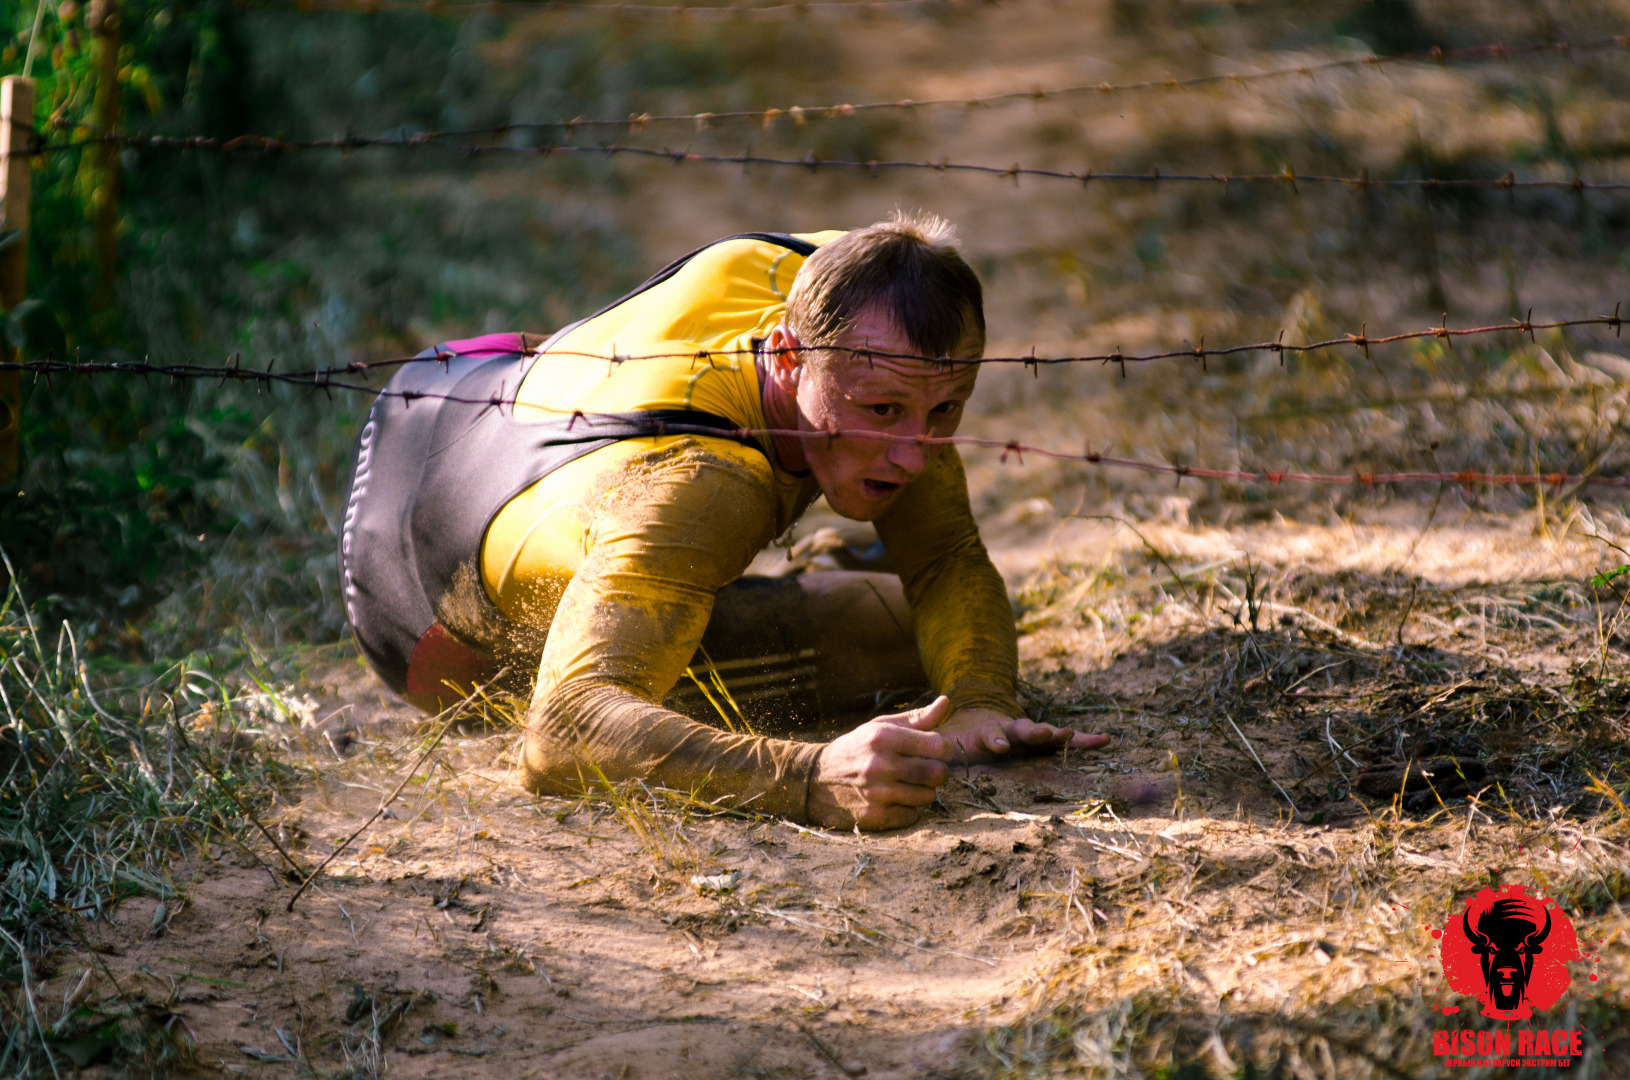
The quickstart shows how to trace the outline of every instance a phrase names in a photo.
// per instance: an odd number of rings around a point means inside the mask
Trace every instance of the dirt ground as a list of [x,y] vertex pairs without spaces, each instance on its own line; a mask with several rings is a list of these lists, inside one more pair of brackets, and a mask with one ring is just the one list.
[[[1571,911],[1586,949],[1563,1012],[1592,1031],[1582,1076],[1630,1075],[1624,1020],[1626,819],[1579,789],[1584,768],[1613,768],[1617,754],[1581,752],[1537,710],[1503,723],[1496,713],[1579,683],[1597,613],[1559,590],[1599,562],[1598,545],[1578,537],[1543,539],[1510,518],[1453,521],[1426,534],[1397,507],[1390,523],[1219,530],[1151,520],[1136,526],[1059,520],[990,529],[1021,606],[1027,692],[1035,712],[1118,735],[1104,752],[960,771],[915,828],[879,835],[840,834],[708,812],[675,794],[630,789],[588,802],[530,797],[515,784],[516,732],[500,724],[456,728],[423,759],[433,733],[353,660],[315,659],[287,688],[291,717],[258,733],[310,778],[266,818],[308,867],[333,853],[405,779],[401,795],[348,845],[291,913],[271,845],[245,839],[265,864],[215,846],[175,873],[185,902],[126,901],[115,923],[88,930],[95,949],[57,971],[42,998],[137,990],[187,1027],[202,1072],[272,1077],[323,1074],[486,1077],[971,1076],[1058,1070],[1118,1076],[1140,1059],[1197,1060],[1215,1076],[1237,1073],[1240,1023],[1320,1024],[1311,1041],[1258,1039],[1300,1077],[1427,1073],[1430,1009],[1450,1004],[1430,934],[1466,894],[1493,881],[1525,883]],[[1216,593],[1247,588],[1233,568],[1244,552],[1261,566],[1259,629],[1233,623],[1246,610]],[[1154,994],[1197,1022],[1130,1036]],[[1082,564],[1123,575],[1082,605]],[[1130,597],[1137,611],[1127,627],[1114,605]],[[1411,767],[1437,759],[1435,785]],[[1338,739],[1354,755],[1329,768]],[[1394,569],[1407,554],[1421,574]]]

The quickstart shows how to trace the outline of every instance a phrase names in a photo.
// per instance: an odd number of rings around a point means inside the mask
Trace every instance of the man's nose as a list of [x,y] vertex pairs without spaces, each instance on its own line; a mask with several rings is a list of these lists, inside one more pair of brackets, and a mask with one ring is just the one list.
[[908,436],[910,441],[891,441],[886,458],[891,465],[907,473],[913,478],[926,470],[932,458],[935,448],[923,441],[929,436],[926,425],[922,425],[917,431],[909,433],[900,433]]

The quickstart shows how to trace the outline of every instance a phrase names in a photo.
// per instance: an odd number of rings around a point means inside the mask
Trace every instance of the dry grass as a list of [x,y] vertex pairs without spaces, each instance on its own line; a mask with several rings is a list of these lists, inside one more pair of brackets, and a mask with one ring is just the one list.
[[[1097,561],[1045,560],[1020,595],[1030,639],[1034,711],[1118,729],[1141,742],[1116,756],[1173,754],[1184,783],[1149,810],[1168,825],[1132,872],[1086,884],[1082,906],[1103,918],[1060,923],[1067,942],[1033,974],[1021,998],[993,1010],[987,1047],[993,1075],[1175,1075],[1416,1076],[1434,1073],[1429,1032],[1450,1025],[1430,1008],[1445,993],[1424,935],[1472,891],[1496,881],[1519,881],[1558,901],[1597,948],[1628,930],[1620,903],[1630,890],[1630,820],[1620,793],[1630,786],[1630,713],[1622,686],[1630,673],[1617,543],[1595,545],[1609,571],[1554,579],[1440,585],[1415,574],[1331,570],[1346,536],[1329,537],[1322,557],[1266,567],[1244,557],[1211,559],[1201,536],[1168,523],[1115,522],[1101,531],[1124,528],[1119,556],[1099,542]],[[1578,1076],[1619,1076],[1630,1037],[1617,997],[1628,969],[1622,948],[1601,950],[1602,992],[1577,976],[1562,1022],[1591,1031]],[[1259,806],[1280,808],[1277,825],[1237,817],[1232,801],[1254,787]],[[1555,556],[1553,538],[1510,542],[1540,566]],[[1593,521],[1597,536],[1623,535],[1623,521]],[[1579,510],[1565,502],[1550,508],[1564,519]]]

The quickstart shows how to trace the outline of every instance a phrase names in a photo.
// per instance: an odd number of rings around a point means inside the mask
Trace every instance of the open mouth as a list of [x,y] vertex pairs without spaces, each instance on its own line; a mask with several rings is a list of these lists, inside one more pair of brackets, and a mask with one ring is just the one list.
[[869,496],[876,498],[883,498],[891,495],[900,489],[901,484],[870,479],[864,479],[863,488]]

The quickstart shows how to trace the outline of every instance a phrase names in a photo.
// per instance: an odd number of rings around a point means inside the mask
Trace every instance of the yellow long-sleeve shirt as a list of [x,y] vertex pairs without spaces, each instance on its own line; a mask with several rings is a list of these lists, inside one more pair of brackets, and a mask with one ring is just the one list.
[[[631,776],[797,819],[804,818],[807,783],[821,746],[724,732],[682,717],[658,704],[682,675],[703,635],[717,591],[740,576],[756,554],[794,522],[820,493],[814,478],[782,470],[767,439],[761,449],[714,437],[684,435],[622,440],[555,469],[508,503],[491,523],[481,549],[481,579],[490,598],[510,621],[547,630],[529,721],[526,762],[539,790],[572,791],[594,775]],[[780,319],[801,255],[773,243],[742,238],[705,248],[669,278],[552,341],[533,366],[518,392],[518,418],[672,409],[704,410],[750,429],[767,428],[753,348]],[[1006,591],[977,534],[959,455],[947,448],[875,525],[900,572],[930,683],[958,708],[980,706],[1020,715],[1015,695],[1016,638]],[[610,362],[589,357],[673,354],[670,358]],[[800,237],[818,245],[840,234],[833,232]]]

